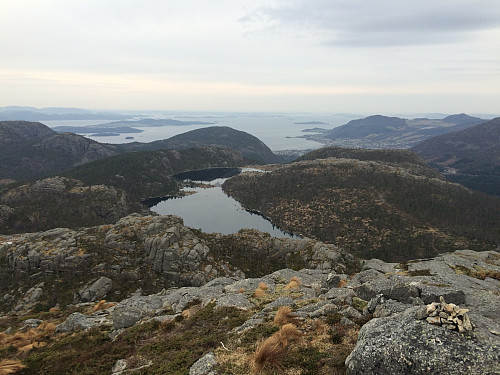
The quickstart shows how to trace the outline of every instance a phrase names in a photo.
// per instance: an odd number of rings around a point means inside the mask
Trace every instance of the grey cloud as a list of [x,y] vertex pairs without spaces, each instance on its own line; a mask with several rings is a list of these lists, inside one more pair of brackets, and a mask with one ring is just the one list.
[[447,43],[465,40],[476,31],[500,27],[500,0],[424,0],[414,1],[392,0],[367,1],[351,0],[299,0],[294,2],[286,2],[279,6],[262,8],[241,21],[248,25],[259,24],[264,28],[267,26],[270,31],[281,30],[298,34],[312,34],[322,39],[325,44],[341,46],[390,46]]

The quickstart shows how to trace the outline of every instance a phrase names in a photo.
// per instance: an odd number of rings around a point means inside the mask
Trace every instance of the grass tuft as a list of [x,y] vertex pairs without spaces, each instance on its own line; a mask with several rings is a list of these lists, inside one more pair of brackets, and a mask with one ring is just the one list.
[[251,363],[252,374],[257,374],[261,372],[266,369],[280,369],[282,366],[282,361],[285,353],[285,349],[276,335],[273,335],[262,342],[257,348],[252,358]]
[[288,323],[298,324],[298,320],[292,313],[292,309],[288,306],[283,306],[279,307],[276,313],[273,321],[276,326],[282,326]]
[[286,352],[286,348],[290,341],[300,338],[302,335],[301,333],[294,324],[289,323],[284,325],[281,329],[265,340],[258,346],[251,360],[252,373],[257,374],[266,369],[271,369],[282,370],[282,362]]
[[285,286],[285,289],[291,289],[298,290],[302,284],[302,283],[298,277],[294,276],[290,279],[289,284]]
[[0,375],[14,374],[15,373],[27,367],[24,365],[21,361],[15,360],[6,359],[2,359],[1,361],[0,359]]

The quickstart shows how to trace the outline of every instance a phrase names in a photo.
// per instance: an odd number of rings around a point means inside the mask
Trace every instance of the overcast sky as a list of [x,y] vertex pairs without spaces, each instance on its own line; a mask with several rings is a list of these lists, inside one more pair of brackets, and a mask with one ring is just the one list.
[[317,112],[382,113],[500,113],[500,0],[291,0],[285,1],[227,0],[0,0],[0,105],[66,106],[96,109]]

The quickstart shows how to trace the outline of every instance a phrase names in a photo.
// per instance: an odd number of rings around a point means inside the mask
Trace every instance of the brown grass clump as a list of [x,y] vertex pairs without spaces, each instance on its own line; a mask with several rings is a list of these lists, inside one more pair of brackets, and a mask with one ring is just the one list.
[[49,313],[55,313],[60,311],[60,308],[56,307],[53,307],[49,309]]
[[238,291],[238,293],[244,293],[245,291],[245,289],[244,288],[240,288]]
[[0,336],[0,349],[4,349],[12,346],[21,351],[25,352],[30,350],[35,347],[46,346],[45,340],[46,340],[55,333],[56,327],[55,323],[44,322],[35,329],[29,329],[25,331],[19,331],[12,335],[8,335],[3,333]]
[[1,360],[0,361],[0,375],[14,374],[15,373],[24,368],[26,368],[26,365],[22,364],[23,363],[17,360],[3,359]]
[[293,281],[291,280],[285,287],[284,289],[290,289],[299,290],[301,284],[297,283],[299,282]]
[[273,335],[265,340],[259,345],[252,358],[251,365],[252,370],[252,374],[257,374],[265,369],[275,368],[278,369],[282,368],[282,360],[285,353],[285,347],[281,343],[277,336]]
[[347,280],[343,279],[341,279],[338,284],[339,289],[340,288],[346,285],[347,284]]
[[300,338],[302,335],[301,333],[294,324],[289,323],[284,325],[281,329],[265,340],[260,344],[252,357],[251,363],[252,373],[257,374],[266,369],[271,369],[273,368],[278,370],[282,369],[282,361],[285,355],[287,347],[290,341]]
[[104,310],[116,305],[116,303],[114,302],[107,303],[106,300],[101,300],[94,306],[93,311],[94,312]]
[[281,327],[281,329],[273,335],[277,337],[279,341],[284,347],[288,346],[289,341],[296,340],[294,339],[299,339],[302,335],[302,334],[293,323],[288,323]]
[[290,279],[288,285],[286,285],[284,289],[291,289],[298,290],[302,284],[301,280],[298,277],[294,276]]
[[45,321],[41,323],[37,329],[39,331],[45,336],[54,334],[54,333],[56,329],[56,325],[54,323]]
[[263,290],[259,288],[257,288],[254,292],[253,296],[257,298],[262,298],[266,296],[266,292]]
[[254,292],[253,296],[257,298],[262,298],[266,296],[266,294],[265,290],[269,289],[268,288],[268,287],[265,283],[261,282],[258,287]]
[[188,319],[197,314],[202,308],[202,307],[200,304],[189,307],[188,309],[182,311],[181,314],[185,319]]
[[298,324],[298,320],[292,313],[292,309],[288,306],[280,306],[277,311],[273,321],[276,326],[282,326],[288,323]]
[[45,342],[35,342],[21,347],[17,349],[21,352],[27,352],[34,348],[38,348],[46,346],[48,344]]

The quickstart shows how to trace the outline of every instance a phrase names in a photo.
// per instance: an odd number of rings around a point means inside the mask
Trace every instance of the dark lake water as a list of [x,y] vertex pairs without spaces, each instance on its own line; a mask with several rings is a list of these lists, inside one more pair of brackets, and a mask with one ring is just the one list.
[[[216,186],[212,188],[185,188],[184,191],[192,191],[196,193],[180,198],[174,198],[165,200],[150,208],[153,211],[162,215],[176,215],[182,217],[185,225],[209,233],[216,232],[226,234],[235,233],[244,228],[248,228],[257,229],[270,234],[276,237],[286,237],[290,238],[297,237],[283,231],[261,216],[250,212],[246,210],[235,200],[224,193],[221,188],[222,183],[228,178],[216,178],[208,180],[199,180]],[[194,177],[185,174],[177,177],[185,178]],[[206,173],[207,169],[196,173]],[[214,177],[212,173],[208,178]],[[194,176],[199,178],[200,174]],[[239,173],[238,169],[235,173]]]

